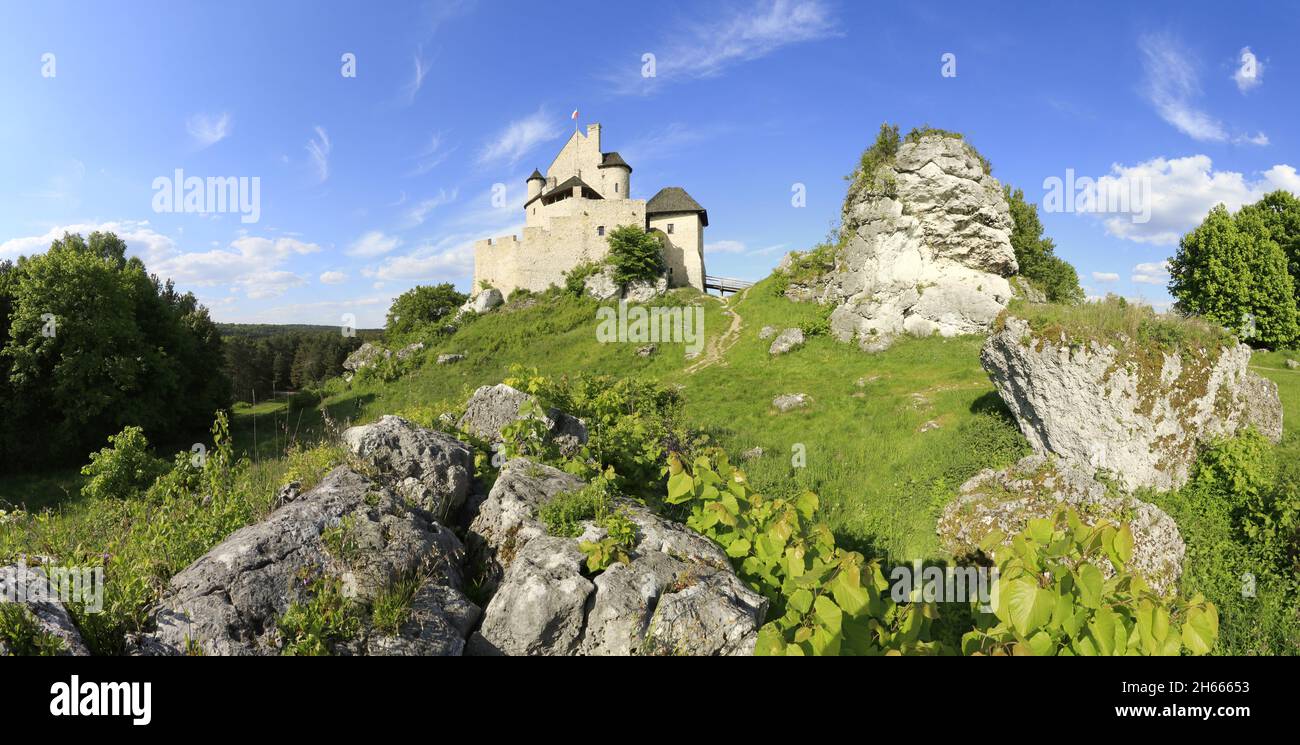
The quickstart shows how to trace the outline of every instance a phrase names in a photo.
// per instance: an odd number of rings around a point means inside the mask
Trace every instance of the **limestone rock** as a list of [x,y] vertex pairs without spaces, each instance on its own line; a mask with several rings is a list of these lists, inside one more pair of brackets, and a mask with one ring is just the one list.
[[[503,383],[493,386],[484,386],[477,389],[469,400],[466,410],[459,423],[461,429],[493,442],[501,442],[501,431],[510,424],[532,415],[520,412],[526,405],[538,403],[534,397]],[[555,440],[562,450],[574,450],[588,440],[585,422],[553,408],[545,413],[543,420],[550,437]]]
[[619,284],[614,280],[613,271],[610,267],[606,266],[584,279],[584,289],[587,295],[599,300],[623,299],[631,303],[644,303],[667,292],[668,288],[667,278],[662,276],[653,281],[638,280],[632,282],[625,288],[620,288]]
[[461,312],[472,312],[480,314],[486,313],[492,309],[502,304],[504,300],[501,292],[494,288],[488,288],[477,293],[460,308]]
[[770,325],[766,325],[760,331],[757,337],[761,340],[766,340],[776,335],[779,330],[775,327]]
[[399,361],[403,361],[411,357],[425,348],[425,344],[422,342],[414,342],[403,347],[396,352],[396,357]]
[[[207,655],[258,655],[278,653],[276,623],[293,602],[305,599],[309,588],[307,578],[323,574],[340,579],[344,592],[362,601],[372,600],[395,579],[418,572],[429,581],[460,592],[463,545],[451,530],[436,523],[424,511],[410,508],[398,495],[344,466],[331,472],[319,485],[258,523],[240,529],[171,579],[155,615],[156,631],[145,636],[140,647],[145,654],[186,654],[192,644]],[[324,533],[339,530],[348,549],[335,556]]]
[[464,504],[469,488],[473,466],[473,457],[467,445],[442,433],[421,428],[398,416],[386,415],[375,423],[350,428],[343,433],[343,439],[351,452],[381,481],[389,485],[405,499],[444,520]]
[[440,354],[436,360],[436,364],[440,365],[449,364],[453,364],[464,360],[466,355],[453,353],[451,354]]
[[794,394],[784,394],[775,398],[772,403],[775,408],[781,412],[787,412],[796,409],[805,407],[811,400],[807,394],[800,393]]
[[1164,490],[1182,487],[1202,446],[1211,439],[1231,436],[1250,424],[1275,441],[1281,437],[1281,408],[1276,386],[1247,370],[1252,350],[1246,346],[1170,354],[1155,352],[1133,353],[1124,345],[1092,343],[1073,347],[1059,339],[1036,337],[1025,320],[1008,316],[1003,327],[989,337],[980,354],[982,364],[1031,445],[1040,454],[1053,453],[1068,462],[1110,472],[1128,490],[1146,486]]
[[348,356],[341,366],[350,373],[354,374],[365,368],[372,366],[381,359],[386,359],[392,356],[391,351],[370,342],[366,342]]
[[899,334],[950,336],[986,332],[1014,294],[1007,278],[1019,270],[1010,241],[1013,222],[1000,184],[986,170],[972,149],[958,137],[930,134],[900,144],[894,165],[881,165],[873,184],[851,190],[842,212],[844,243],[814,300],[836,304],[830,320],[833,334],[842,341],[856,340],[868,352],[887,348]]
[[1300,368],[1300,361],[1292,359],[1288,359],[1285,364],[1288,369],[1296,369]]
[[507,464],[472,524],[470,532],[493,551],[502,571],[494,597],[485,609],[482,626],[471,641],[466,653],[519,655],[750,654],[767,608],[766,600],[747,588],[732,572],[728,559],[717,543],[627,501],[618,505],[636,526],[637,539],[628,564],[615,563],[592,579],[584,573],[585,558],[578,546],[581,540],[603,539],[604,529],[590,523],[582,539],[549,536],[536,514],[540,507],[561,493],[582,488],[583,482],[555,469],[518,459]]
[[[52,584],[44,568],[27,566],[24,562],[0,567],[0,604],[15,603],[22,607],[21,612],[27,614],[38,632],[57,638],[60,644],[59,654],[65,656],[88,656],[90,653],[69,613],[61,602],[60,588]],[[0,657],[6,654],[4,641],[0,638]]]
[[[1026,526],[1029,520],[1050,517],[1061,507],[1073,506],[1086,524],[1093,525],[1102,520],[1128,524],[1135,539],[1130,567],[1159,593],[1166,594],[1174,591],[1182,570],[1185,547],[1177,526],[1172,518],[1155,506],[1127,495],[1108,493],[1105,485],[1095,480],[1087,469],[1040,455],[1031,455],[1003,471],[985,470],[963,484],[957,499],[948,505],[940,518],[937,530],[945,549],[957,556],[975,554],[985,536],[997,529],[1006,536],[1005,544]],[[1114,575],[1114,569],[1106,559],[1101,567],[1106,578]]]
[[649,357],[654,355],[657,350],[657,344],[649,344],[636,348],[636,355],[640,357]]
[[803,345],[805,340],[802,331],[797,328],[789,328],[781,332],[770,345],[769,350],[769,355],[779,355],[787,353]]

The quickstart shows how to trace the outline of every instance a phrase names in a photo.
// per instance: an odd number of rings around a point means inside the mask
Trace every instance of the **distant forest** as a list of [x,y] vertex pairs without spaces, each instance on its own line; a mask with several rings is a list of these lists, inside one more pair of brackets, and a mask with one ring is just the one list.
[[343,373],[342,364],[348,355],[367,341],[376,341],[383,335],[380,329],[357,329],[354,336],[345,336],[338,326],[253,324],[216,324],[224,342],[224,372],[231,382],[233,400],[250,402],[268,400],[276,393],[300,389],[316,385],[328,378]]

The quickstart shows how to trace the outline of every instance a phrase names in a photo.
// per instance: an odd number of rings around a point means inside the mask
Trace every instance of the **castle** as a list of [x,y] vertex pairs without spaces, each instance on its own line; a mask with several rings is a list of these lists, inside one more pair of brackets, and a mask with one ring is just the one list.
[[550,165],[545,176],[535,170],[527,180],[524,234],[475,241],[474,293],[488,285],[508,295],[517,288],[539,291],[564,283],[564,273],[585,262],[600,262],[609,251],[606,235],[617,227],[632,225],[663,234],[669,287],[692,286],[704,292],[703,232],[708,223],[707,212],[681,187],[664,187],[649,200],[629,199],[631,167],[617,152],[601,152],[601,124],[591,124],[585,136],[576,130]]

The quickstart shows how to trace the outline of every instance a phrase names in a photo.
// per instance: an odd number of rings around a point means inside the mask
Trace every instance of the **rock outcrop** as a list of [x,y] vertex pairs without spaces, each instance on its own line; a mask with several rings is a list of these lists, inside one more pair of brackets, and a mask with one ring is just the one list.
[[981,349],[981,362],[1029,442],[1039,454],[1051,453],[1070,463],[1111,473],[1126,489],[1149,487],[1164,490],[1182,487],[1203,445],[1214,438],[1230,436],[1251,425],[1275,442],[1281,440],[1281,408],[1275,384],[1247,370],[1252,350],[1246,346],[1167,353],[1118,341],[1104,344],[1095,341],[1073,346],[1061,338],[1035,336],[1028,322],[1010,315]]
[[482,625],[470,642],[469,653],[488,655],[599,655],[666,654],[715,655],[751,654],[768,602],[748,588],[733,574],[727,557],[715,543],[630,502],[618,505],[636,525],[637,539],[628,564],[615,563],[592,579],[584,573],[580,542],[603,539],[603,529],[591,523],[580,539],[550,536],[536,514],[540,507],[560,494],[582,488],[583,482],[558,470],[519,458],[506,464],[470,528],[472,538],[481,542],[480,561],[499,577],[495,594],[485,610]]
[[504,300],[501,292],[494,288],[489,288],[479,292],[463,304],[459,310],[458,315],[468,312],[483,314],[502,304]]
[[[616,563],[598,574],[588,570],[580,542],[605,539],[605,529],[589,521],[581,538],[550,536],[538,512],[558,495],[583,489],[584,482],[557,469],[518,458],[507,463],[488,494],[471,495],[471,452],[465,443],[390,416],[343,434],[353,458],[304,493],[298,485],[282,490],[281,505],[264,520],[239,530],[171,579],[153,617],[154,629],[136,643],[139,654],[265,655],[282,653],[293,639],[285,638],[285,616],[292,609],[306,614],[327,580],[341,595],[355,624],[346,632],[320,639],[331,653],[349,655],[509,655],[750,654],[767,608],[766,600],[746,587],[732,571],[728,558],[714,542],[629,501],[616,505],[635,525],[636,538],[627,563]],[[380,625],[376,607],[402,596],[403,612]],[[49,627],[80,644],[65,613]],[[491,597],[483,610],[465,592],[472,585],[476,598]],[[516,401],[507,389],[496,396]]]
[[[34,633],[47,639],[56,640],[57,650],[51,649],[45,651],[67,656],[86,656],[90,654],[74,622],[61,601],[61,593],[50,581],[43,568],[28,566],[24,563],[0,566],[0,604],[12,604],[18,606],[18,612],[25,614]],[[16,654],[21,650],[7,649],[4,639],[0,637],[0,657]]]
[[[424,583],[442,587],[447,611],[442,622],[453,628],[464,627],[467,600],[461,595],[463,547],[456,535],[426,512],[409,505],[401,496],[343,465],[330,473],[321,483],[260,522],[241,529],[171,579],[155,617],[156,630],[144,637],[140,648],[147,654],[263,655],[280,653],[276,622],[295,603],[308,599],[316,578],[337,578],[347,596],[371,601],[395,581],[412,576],[425,577]],[[422,635],[417,627],[409,643],[418,644]],[[459,653],[463,638],[459,644],[449,644],[448,653]],[[356,640],[359,649],[370,641]],[[347,647],[336,652],[357,651]]]
[[612,269],[606,266],[584,279],[584,288],[587,295],[598,300],[607,300],[622,299],[632,303],[644,303],[667,292],[668,288],[667,278],[661,276],[653,282],[643,280],[633,281],[623,288],[615,281]]
[[[528,409],[537,409],[538,402],[535,397],[503,383],[493,386],[482,386],[473,393],[458,425],[462,430],[491,442],[501,442],[503,429],[519,420],[537,416]],[[588,435],[585,423],[580,419],[550,407],[541,417],[547,431],[547,436],[564,452],[571,452],[587,442]]]
[[444,522],[464,505],[469,490],[474,458],[465,444],[442,433],[421,428],[400,417],[388,415],[374,423],[350,428],[343,433],[344,442],[368,472],[373,473],[410,503],[428,511]]
[[834,268],[813,287],[795,288],[799,298],[837,305],[830,318],[833,335],[844,341],[854,341],[871,352],[888,347],[899,334],[952,336],[986,331],[1014,294],[1008,278],[1019,270],[1010,240],[1013,223],[1000,183],[989,174],[981,158],[959,136],[932,132],[903,140],[892,163],[881,164],[873,174],[859,174],[842,211],[842,246],[834,259]]
[[805,338],[801,329],[797,328],[789,328],[781,332],[773,341],[769,348],[769,355],[775,356],[785,354],[794,350],[802,346],[805,342]]
[[[1093,525],[1102,520],[1129,525],[1134,539],[1133,554],[1128,567],[1147,581],[1156,592],[1168,594],[1173,592],[1181,575],[1185,546],[1174,520],[1155,506],[1127,495],[1109,493],[1105,485],[1095,480],[1091,470],[1040,455],[1030,455],[1005,471],[984,470],[962,485],[958,498],[946,507],[936,528],[946,550],[957,556],[975,554],[986,536],[996,530],[1006,536],[1004,544],[1025,528],[1029,520],[1050,517],[1061,507],[1075,507],[1085,524]],[[1114,567],[1105,559],[1101,567],[1106,578],[1114,575]]]

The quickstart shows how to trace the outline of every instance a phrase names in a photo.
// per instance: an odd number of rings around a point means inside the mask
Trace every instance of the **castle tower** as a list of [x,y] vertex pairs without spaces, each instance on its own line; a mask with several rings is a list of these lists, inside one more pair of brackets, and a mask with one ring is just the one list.
[[541,194],[543,186],[547,181],[536,168],[527,180],[527,200],[530,201]]

